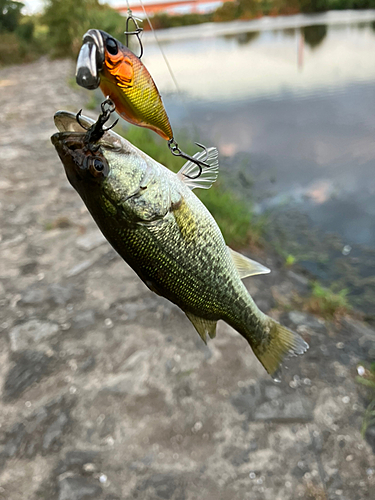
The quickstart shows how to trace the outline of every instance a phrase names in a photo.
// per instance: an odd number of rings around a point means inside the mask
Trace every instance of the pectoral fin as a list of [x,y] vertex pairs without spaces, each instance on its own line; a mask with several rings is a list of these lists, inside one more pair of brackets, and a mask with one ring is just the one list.
[[215,147],[210,147],[201,152],[198,152],[192,157],[205,162],[208,166],[203,166],[201,174],[198,177],[199,171],[199,167],[194,163],[190,161],[186,162],[177,174],[178,177],[192,190],[196,188],[209,189],[216,180],[219,172],[218,151]]
[[241,279],[251,276],[270,273],[271,271],[270,269],[255,261],[233,250],[229,246],[228,248],[236,268],[239,274]]
[[204,342],[207,343],[207,333],[211,339],[216,336],[216,327],[217,321],[207,320],[196,316],[191,313],[185,312],[186,315],[193,325]]

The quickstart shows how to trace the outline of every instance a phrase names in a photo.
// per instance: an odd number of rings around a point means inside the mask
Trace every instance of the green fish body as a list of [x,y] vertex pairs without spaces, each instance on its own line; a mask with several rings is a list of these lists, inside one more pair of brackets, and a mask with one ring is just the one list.
[[244,336],[267,371],[275,377],[284,358],[291,355],[302,354],[308,347],[301,337],[285,328],[259,310],[243,284],[242,277],[269,272],[263,266],[229,249],[226,245],[220,230],[210,213],[192,191],[192,187],[208,187],[188,180],[183,171],[176,174],[152,159],[112,131],[106,132],[100,141],[98,151],[92,152],[83,146],[84,131],[77,125],[74,115],[66,112],[58,112],[54,120],[61,132],[52,136],[52,140],[63,163],[69,180],[81,197],[106,239],[151,290],[179,306],[191,321],[204,341],[207,336],[215,337],[217,320],[223,320]]

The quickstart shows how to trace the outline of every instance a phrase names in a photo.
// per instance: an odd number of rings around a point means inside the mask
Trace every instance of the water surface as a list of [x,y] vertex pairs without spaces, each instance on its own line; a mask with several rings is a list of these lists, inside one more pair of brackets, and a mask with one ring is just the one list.
[[147,45],[145,61],[161,90],[175,129],[187,124],[197,127],[201,136],[217,145],[222,154],[234,158],[238,152],[250,153],[250,168],[258,188],[268,193],[259,206],[260,210],[288,201],[302,205],[314,223],[325,230],[336,232],[349,244],[357,243],[375,247],[375,172],[375,39],[374,22],[367,22],[336,25],[318,25],[268,31],[228,34],[224,36],[203,36],[205,28],[201,27],[201,37],[164,42],[163,48],[173,71],[180,90],[178,95],[157,45]]
[[[157,45],[146,40],[145,62],[161,90],[174,130],[187,126],[194,127],[201,141],[218,146],[221,154],[222,175],[229,173],[234,178],[241,169],[253,181],[253,185],[237,182],[237,187],[242,196],[256,201],[256,211],[272,213],[271,240],[276,230],[284,230],[284,237],[275,242],[287,253],[297,253],[298,260],[315,276],[329,284],[337,281],[357,298],[356,305],[374,313],[375,285],[375,206],[375,10],[362,13],[344,12],[313,16],[295,16],[272,20],[204,26],[165,31],[160,34],[163,49],[172,69],[179,88],[178,92]],[[285,27],[272,30],[272,24]],[[329,233],[335,235],[333,240],[326,237]],[[358,23],[359,15],[365,20]]]

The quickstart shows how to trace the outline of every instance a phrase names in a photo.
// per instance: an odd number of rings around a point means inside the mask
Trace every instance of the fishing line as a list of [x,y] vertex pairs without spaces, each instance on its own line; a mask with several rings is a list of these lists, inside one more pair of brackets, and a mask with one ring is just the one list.
[[[142,7],[145,16],[147,20],[151,30],[155,38],[157,44],[159,48],[164,60],[172,79],[176,87],[177,91],[180,95],[181,96],[182,94],[174,74],[160,42],[153,27],[152,23],[148,15],[142,0],[140,0],[140,3]],[[127,0],[128,6],[129,4],[129,0]]]

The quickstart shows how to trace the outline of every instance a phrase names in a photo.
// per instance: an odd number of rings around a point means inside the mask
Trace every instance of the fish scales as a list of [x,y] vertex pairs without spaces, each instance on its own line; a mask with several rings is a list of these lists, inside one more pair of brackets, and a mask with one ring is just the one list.
[[[53,135],[52,140],[64,165],[68,179],[79,193],[105,237],[151,290],[165,297],[180,307],[192,322],[204,341],[207,335],[215,337],[216,323],[220,318],[233,327],[247,340],[260,361],[269,373],[275,376],[283,359],[290,355],[302,354],[308,346],[299,335],[285,328],[259,310],[243,284],[233,256],[226,245],[219,228],[210,213],[179,176],[153,160],[112,131],[106,132],[98,144],[100,150],[90,151],[84,141],[85,133],[70,132],[67,124],[62,133]],[[69,125],[75,117],[67,112],[65,118]]]

